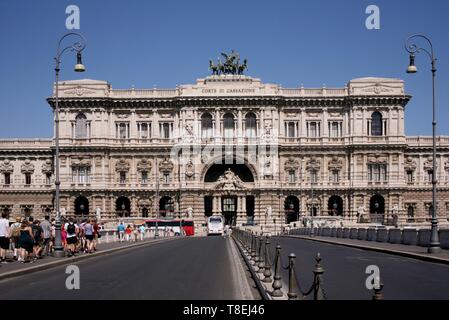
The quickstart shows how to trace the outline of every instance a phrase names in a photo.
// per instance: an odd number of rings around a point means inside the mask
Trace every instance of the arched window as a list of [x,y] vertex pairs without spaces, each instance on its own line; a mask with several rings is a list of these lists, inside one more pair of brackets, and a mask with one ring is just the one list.
[[227,138],[233,138],[234,136],[235,123],[234,122],[234,117],[233,115],[228,113],[229,114],[224,115],[224,137]]
[[252,113],[248,113],[245,118],[245,125],[246,137],[249,138],[255,138],[257,135],[257,127],[256,116]]
[[203,114],[201,118],[201,128],[202,138],[207,139],[209,139],[213,137],[213,126],[212,117],[210,114],[206,113],[207,114]]
[[381,113],[376,111],[376,112],[373,113],[371,117],[371,135],[374,136],[382,136],[383,134],[383,124],[382,117]]
[[408,206],[407,212],[407,216],[408,222],[413,222],[414,220],[414,208],[411,204],[410,206]]
[[85,115],[81,113],[77,115],[75,119],[75,138],[87,138],[88,136],[87,123],[87,119]]

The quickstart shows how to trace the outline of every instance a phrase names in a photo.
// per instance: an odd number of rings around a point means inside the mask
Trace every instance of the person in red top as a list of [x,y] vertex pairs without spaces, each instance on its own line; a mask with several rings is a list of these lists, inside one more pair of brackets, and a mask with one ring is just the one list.
[[127,241],[129,242],[131,240],[131,236],[133,231],[132,227],[129,224],[125,230],[126,240]]

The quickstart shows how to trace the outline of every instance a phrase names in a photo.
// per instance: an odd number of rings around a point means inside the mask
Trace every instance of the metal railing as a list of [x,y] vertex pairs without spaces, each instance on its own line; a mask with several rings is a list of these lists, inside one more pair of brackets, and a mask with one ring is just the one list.
[[[290,253],[288,257],[288,263],[285,267],[282,262],[282,247],[278,242],[274,251],[274,257],[272,256],[271,239],[269,236],[258,235],[253,232],[247,231],[240,229],[235,229],[232,234],[237,243],[241,248],[243,253],[249,261],[249,263],[258,277],[254,280],[265,284],[266,291],[273,298],[281,298],[286,296],[290,300],[303,300],[309,296],[316,300],[327,300],[328,297],[324,288],[324,279],[323,277],[325,270],[321,264],[322,260],[320,253],[317,253],[313,270],[313,281],[310,287],[304,290],[295,269],[296,254]],[[382,292],[383,284],[374,289],[372,300],[382,300],[383,296]],[[282,270],[288,270],[288,288],[286,294],[283,292]],[[274,264],[270,263],[274,260]]]

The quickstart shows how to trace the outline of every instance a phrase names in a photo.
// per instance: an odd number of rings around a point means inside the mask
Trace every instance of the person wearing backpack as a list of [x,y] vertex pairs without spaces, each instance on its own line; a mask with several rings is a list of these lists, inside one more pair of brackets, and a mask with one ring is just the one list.
[[16,221],[16,222],[11,225],[11,235],[10,239],[13,252],[14,260],[16,260],[20,261],[19,247],[19,243],[21,224],[21,218],[17,216]]
[[68,223],[65,224],[64,229],[66,230],[67,234],[66,243],[67,241],[68,256],[70,257],[74,255],[76,251],[77,235],[78,231],[79,233],[79,229],[78,227],[74,222],[72,218],[70,218]]

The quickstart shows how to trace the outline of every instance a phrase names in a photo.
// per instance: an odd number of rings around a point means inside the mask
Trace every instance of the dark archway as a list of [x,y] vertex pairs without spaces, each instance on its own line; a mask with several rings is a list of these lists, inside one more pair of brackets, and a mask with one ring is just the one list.
[[211,196],[205,196],[204,199],[204,212],[206,217],[212,216],[213,212],[213,197]]
[[331,196],[328,201],[328,212],[329,216],[342,216],[343,214],[343,201],[341,197],[336,195],[332,196]]
[[246,196],[245,201],[246,211],[247,221],[247,225],[254,225],[254,221],[255,203],[255,197],[252,195],[248,195],[250,196]]
[[141,211],[142,217],[148,218],[147,217],[149,216],[149,211],[147,207],[143,207]]
[[173,198],[166,196],[165,196],[161,198],[159,202],[159,213],[161,217],[172,218],[174,215],[174,202]]
[[299,199],[295,196],[289,196],[285,199],[284,203],[285,221],[288,224],[292,222],[298,221],[299,215],[299,210],[300,206],[299,203]]
[[129,217],[130,215],[130,201],[127,197],[121,196],[123,197],[119,197],[116,201],[116,211],[118,216],[121,217]]
[[75,199],[75,204],[74,202],[75,208],[75,215],[80,215],[82,216],[89,215],[89,202],[87,198],[83,196],[80,196]]
[[250,169],[244,164],[237,164],[234,158],[234,162],[231,164],[215,164],[210,167],[207,172],[205,176],[205,182],[216,182],[220,176],[224,175],[225,171],[229,169],[235,173],[243,182],[254,182],[254,177]]
[[385,212],[385,198],[378,194],[375,195],[373,195],[370,200],[370,213],[373,214],[382,214],[382,216]]

